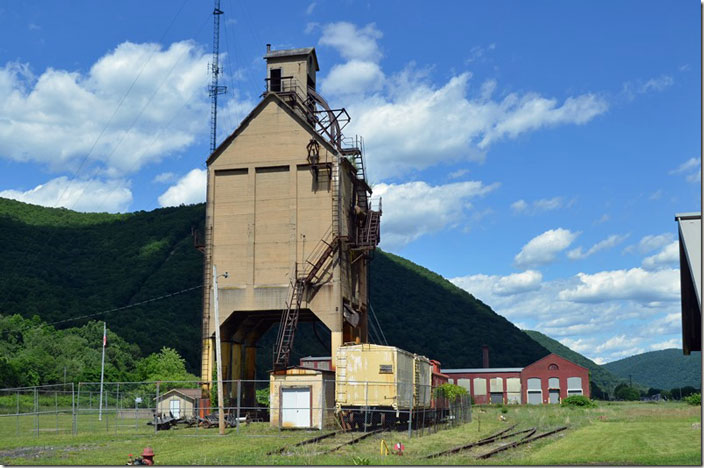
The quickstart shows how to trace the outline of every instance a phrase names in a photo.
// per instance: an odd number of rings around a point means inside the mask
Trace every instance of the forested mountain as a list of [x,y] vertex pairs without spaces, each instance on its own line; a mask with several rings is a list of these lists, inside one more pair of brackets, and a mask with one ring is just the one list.
[[[0,277],[0,315],[7,317],[16,314],[29,318],[35,315],[59,328],[79,327],[91,320],[106,320],[109,329],[127,341],[138,346],[142,356],[159,351],[164,346],[175,348],[186,360],[188,371],[198,374],[200,365],[202,254],[192,247],[191,228],[203,228],[204,204],[125,214],[79,213],[64,209],[45,208],[0,198],[0,241],[4,247],[0,260],[3,273]],[[371,301],[388,343],[441,361],[444,367],[478,367],[481,363],[481,344],[490,346],[492,366],[524,366],[546,355],[548,351],[480,301],[440,276],[403,258],[377,250],[371,268]],[[295,344],[294,356],[329,354],[328,335],[321,325],[314,331],[310,324],[301,324]],[[262,376],[270,367],[274,328],[259,343],[258,374]],[[120,308],[179,291],[186,292],[125,309]]]
[[608,370],[582,355],[572,350],[553,339],[537,331],[524,330],[525,333],[552,353],[556,354],[577,364],[587,368],[590,372],[590,382],[598,387],[601,391],[606,392],[610,395],[613,395],[614,388],[619,384],[625,381]]
[[[91,317],[96,320],[105,320],[109,329],[129,342],[137,344],[144,355],[159,351],[163,345],[173,347],[185,358],[192,372],[199,368],[200,352],[202,290],[198,288],[202,283],[202,254],[192,247],[191,227],[203,226],[204,204],[125,214],[79,213],[64,209],[45,208],[0,198],[0,244],[4,247],[0,257],[0,314],[6,316],[17,314],[28,318],[35,315],[50,323],[109,310],[189,288],[197,288],[186,293],[136,307]],[[57,329],[83,325],[88,319],[56,323]]]
[[633,380],[653,388],[664,389],[669,389],[677,387],[691,386],[698,389],[702,388],[702,357],[701,352],[693,352],[688,356],[684,356],[681,349],[667,349],[656,351],[648,352],[605,364],[603,368],[627,380],[631,375]]

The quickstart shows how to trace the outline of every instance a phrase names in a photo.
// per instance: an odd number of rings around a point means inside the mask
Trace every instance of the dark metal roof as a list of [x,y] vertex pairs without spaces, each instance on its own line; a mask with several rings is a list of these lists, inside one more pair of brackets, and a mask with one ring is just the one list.
[[265,60],[281,58],[287,57],[306,56],[312,54],[314,61],[314,65],[315,71],[319,71],[319,66],[316,53],[314,47],[297,48],[293,49],[275,50],[271,50],[269,45],[267,45],[267,51],[264,57]]
[[494,373],[517,372],[521,372],[524,368],[475,368],[453,369],[446,369],[442,368],[441,372],[446,374],[465,373]]
[[272,50],[268,51],[264,57],[265,59],[272,58],[276,58],[290,56],[294,56],[307,55],[316,50],[312,47],[308,47],[304,48],[300,48],[280,50]]

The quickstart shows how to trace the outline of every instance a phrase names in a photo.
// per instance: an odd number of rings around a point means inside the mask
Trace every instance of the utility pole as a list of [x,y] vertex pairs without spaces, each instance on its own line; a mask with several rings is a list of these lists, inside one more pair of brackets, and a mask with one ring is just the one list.
[[[217,382],[218,408],[218,414],[219,434],[224,436],[225,428],[223,405],[223,390],[222,367],[221,344],[218,297],[218,277],[215,263],[213,266],[213,293],[214,307],[216,344],[215,342],[216,354]],[[226,278],[228,277],[228,273],[226,272],[222,275]]]

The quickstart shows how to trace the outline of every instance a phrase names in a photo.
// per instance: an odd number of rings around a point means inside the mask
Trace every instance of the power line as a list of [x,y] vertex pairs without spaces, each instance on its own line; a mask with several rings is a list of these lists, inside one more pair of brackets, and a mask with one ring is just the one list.
[[136,303],[91,314],[84,315],[70,318],[48,323],[48,325],[53,325],[70,321],[79,320],[106,314],[131,308],[178,295],[203,287],[203,284],[172,293],[152,298]]
[[[25,332],[34,329],[38,329],[46,325],[52,326],[58,324],[90,318],[125,310],[172,297],[204,287],[203,284],[184,289],[171,293],[147,299],[136,303],[92,313],[51,322],[47,322],[36,326],[30,326],[18,331]],[[12,330],[2,330],[1,332],[8,333]]]

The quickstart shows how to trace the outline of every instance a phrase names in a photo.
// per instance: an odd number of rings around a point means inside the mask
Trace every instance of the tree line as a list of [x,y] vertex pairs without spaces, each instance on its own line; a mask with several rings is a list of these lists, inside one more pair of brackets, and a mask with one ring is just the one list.
[[[36,316],[26,319],[15,313],[14,315],[0,315],[0,387],[5,388],[67,383],[100,381],[103,340],[103,322],[90,321],[82,326],[58,330]],[[108,328],[105,352],[105,363],[104,380],[110,382],[148,381],[163,380],[197,380],[197,377],[187,372],[185,361],[175,349],[166,347],[145,357],[137,344],[129,343]]]

